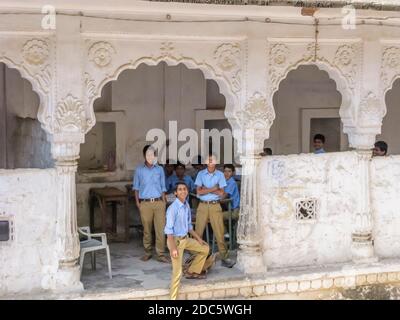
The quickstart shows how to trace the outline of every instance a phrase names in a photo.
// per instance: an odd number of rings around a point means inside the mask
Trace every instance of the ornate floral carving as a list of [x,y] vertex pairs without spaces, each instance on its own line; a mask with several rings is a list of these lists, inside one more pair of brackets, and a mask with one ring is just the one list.
[[290,51],[288,47],[286,45],[279,43],[273,45],[270,50],[270,58],[271,62],[275,65],[282,65],[287,61],[287,57]]
[[241,90],[241,72],[242,74],[241,65],[241,49],[239,44],[235,43],[233,44],[229,43],[225,43],[217,47],[214,53],[214,58],[216,62],[218,67],[220,68],[224,75],[230,82],[232,86],[232,90],[236,93]]
[[340,46],[337,50],[333,62],[334,66],[336,66],[348,80],[349,85],[351,89],[354,89],[356,85],[357,65],[356,57],[358,49],[356,44],[350,45],[346,44]]
[[275,118],[275,113],[271,105],[269,105],[266,98],[257,91],[249,100],[244,110],[237,111],[236,116],[238,121],[243,128],[248,128],[256,130],[267,130],[271,127],[272,123]]
[[271,85],[271,90],[274,90],[278,85],[281,77],[284,72],[284,68],[287,67],[288,58],[290,51],[288,47],[284,44],[280,43],[276,43],[271,46],[269,52],[269,70]]
[[173,56],[173,52],[175,48],[174,47],[172,42],[162,42],[161,45],[160,49],[161,53],[161,57],[165,58],[166,57]]
[[334,60],[334,64],[344,67],[347,66],[352,63],[354,56],[355,51],[354,47],[351,46],[346,44],[339,47],[336,52]]
[[113,46],[110,43],[102,41],[93,44],[89,49],[89,59],[95,63],[98,67],[105,67],[109,65],[111,63],[113,54],[117,53]]
[[360,104],[359,111],[359,121],[362,126],[380,125],[383,117],[385,113],[385,111],[380,100],[376,96],[373,92],[368,92],[362,100]]
[[22,50],[22,54],[27,63],[31,65],[41,65],[48,59],[49,55],[49,47],[46,41],[41,39],[34,39],[27,41],[24,45]]
[[309,43],[306,48],[306,52],[303,56],[303,60],[308,61],[317,61],[319,58],[319,53],[321,49],[321,47],[319,43],[313,42],[311,43]]
[[386,87],[390,85],[392,80],[400,71],[400,47],[389,46],[391,47],[386,47],[383,52],[382,61],[382,67],[381,76],[384,86]]
[[84,82],[86,90],[86,94],[89,101],[90,101],[94,98],[96,94],[96,90],[95,81],[90,77],[89,73],[85,72],[84,75]]
[[84,133],[86,129],[86,118],[84,106],[80,100],[69,94],[65,99],[58,104],[55,115],[55,119],[57,126],[55,132],[79,132]]
[[386,49],[383,54],[383,66],[386,66],[392,68],[396,68],[400,66],[400,48],[396,47],[390,47]]

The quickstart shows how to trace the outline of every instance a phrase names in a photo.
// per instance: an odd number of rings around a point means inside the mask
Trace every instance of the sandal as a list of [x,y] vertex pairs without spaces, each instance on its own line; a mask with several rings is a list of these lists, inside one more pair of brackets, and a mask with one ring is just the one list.
[[169,259],[165,256],[159,256],[157,259],[157,261],[164,263],[171,263],[171,260]]
[[141,257],[140,260],[145,262],[151,259],[152,257],[152,255],[145,255]]

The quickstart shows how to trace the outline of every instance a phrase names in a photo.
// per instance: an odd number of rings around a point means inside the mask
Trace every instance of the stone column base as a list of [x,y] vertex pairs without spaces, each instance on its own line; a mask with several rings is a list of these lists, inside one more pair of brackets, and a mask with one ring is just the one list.
[[237,265],[238,269],[248,275],[253,274],[261,274],[266,272],[267,268],[264,264],[263,257],[260,249],[257,245],[256,247],[250,246],[240,245],[238,252],[237,261]]
[[374,255],[374,251],[373,244],[372,240],[360,241],[355,241],[354,234],[353,236],[353,242],[351,247],[352,255],[352,261],[355,263],[370,263],[377,262],[378,258]]
[[67,293],[82,292],[84,289],[83,285],[80,280],[80,268],[77,264],[76,266],[65,268],[59,268],[56,275],[56,287],[55,291],[59,293]]

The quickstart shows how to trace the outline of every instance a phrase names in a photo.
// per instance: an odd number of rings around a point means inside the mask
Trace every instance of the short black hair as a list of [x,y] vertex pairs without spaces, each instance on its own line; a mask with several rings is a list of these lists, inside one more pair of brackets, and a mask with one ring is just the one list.
[[324,142],[325,144],[325,136],[321,134],[316,134],[313,139],[313,141],[317,140],[321,140],[323,144]]
[[180,162],[177,162],[174,166],[175,169],[179,167],[183,167],[185,169],[186,168],[184,164]]
[[388,144],[384,141],[378,141],[376,142],[375,142],[374,146],[385,152],[384,154],[386,155],[388,150]]
[[233,164],[225,164],[223,168],[226,169],[227,168],[232,170],[233,173],[235,170],[235,168]]
[[180,180],[176,183],[174,190],[176,192],[178,188],[179,185],[184,185],[187,189],[189,192],[189,188],[188,186],[184,181]]
[[143,149],[143,156],[145,157],[148,150],[150,149],[154,151],[154,155],[155,154],[155,150],[153,146],[151,145],[146,145]]

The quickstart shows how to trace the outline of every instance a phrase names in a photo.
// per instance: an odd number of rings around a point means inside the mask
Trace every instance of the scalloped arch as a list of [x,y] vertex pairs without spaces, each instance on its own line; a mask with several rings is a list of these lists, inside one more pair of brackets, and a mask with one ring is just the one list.
[[47,95],[41,87],[37,80],[36,80],[24,66],[16,63],[12,59],[5,57],[0,57],[0,63],[4,64],[9,68],[17,70],[22,78],[28,80],[31,85],[34,92],[38,95],[39,99],[39,105],[38,112],[37,116],[42,128],[48,133],[51,134],[51,132],[48,121],[46,121],[45,116],[45,112],[48,108],[46,100]]
[[394,76],[389,86],[384,90],[382,95],[381,98],[383,101],[382,105],[384,106],[384,116],[381,118],[384,119],[387,114],[387,108],[386,97],[389,92],[394,89],[394,86],[397,80],[398,81],[400,82],[400,75],[395,75],[397,76]]
[[350,121],[354,121],[355,117],[355,114],[350,114],[353,109],[351,108],[352,102],[352,96],[353,96],[346,79],[336,67],[334,67],[327,63],[322,61],[303,61],[303,60],[292,65],[287,68],[282,76],[277,82],[277,86],[274,88],[270,97],[270,102],[274,109],[273,100],[274,95],[277,93],[283,80],[285,80],[290,72],[297,70],[301,66],[305,66],[309,65],[316,66],[319,70],[327,72],[329,78],[335,82],[337,91],[341,94],[342,98],[342,102],[339,111],[341,119],[344,125],[348,125]]
[[[222,93],[226,100],[225,115],[233,130],[233,132],[240,129],[240,125],[236,121],[234,116],[236,108],[240,107],[239,100],[232,91],[228,82],[224,77],[217,75],[217,74],[212,66],[204,62],[200,63],[191,58],[185,57],[178,59],[166,56],[168,57],[160,57],[156,59],[149,57],[142,57],[134,61],[120,65],[112,75],[102,80],[96,89],[94,94],[89,101],[91,117],[95,120],[95,117],[93,105],[95,100],[101,96],[101,92],[104,86],[111,81],[117,80],[122,72],[126,70],[132,70],[137,69],[139,65],[144,64],[150,66],[155,66],[164,61],[169,66],[175,66],[179,64],[183,64],[189,69],[194,69],[201,70],[205,78],[214,80],[218,84],[221,95]],[[88,128],[89,131],[92,128]]]

